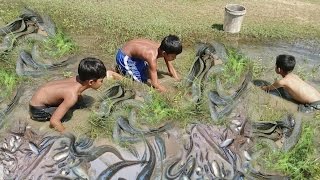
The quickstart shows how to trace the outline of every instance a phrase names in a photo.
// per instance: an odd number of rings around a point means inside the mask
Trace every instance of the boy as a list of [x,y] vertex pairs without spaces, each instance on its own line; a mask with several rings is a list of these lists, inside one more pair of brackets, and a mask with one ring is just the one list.
[[291,72],[294,68],[296,63],[295,58],[294,56],[288,55],[279,55],[276,59],[276,66],[275,70],[277,74],[279,74],[284,78],[282,79],[277,81],[272,84],[273,85],[260,87],[264,90],[268,91],[282,87],[288,92],[293,99],[299,103],[300,103],[313,108],[316,109],[320,109],[320,93],[313,87],[302,80],[296,75]]
[[131,76],[135,81],[142,82],[146,83],[148,78],[148,73],[151,80],[151,85],[155,88],[162,92],[166,91],[166,88],[161,85],[158,81],[157,70],[157,59],[163,57],[164,59],[170,75],[177,80],[179,80],[177,73],[173,66],[171,61],[173,61],[176,57],[176,56],[182,52],[182,45],[180,40],[177,36],[173,35],[169,35],[162,40],[161,44],[150,40],[144,39],[135,39],[128,42],[119,50],[116,56],[116,61],[118,69],[122,74]]
[[31,99],[29,103],[29,110],[31,119],[39,121],[45,121],[50,120],[50,127],[54,128],[58,131],[63,132],[65,129],[61,122],[61,120],[70,108],[74,106],[81,97],[81,93],[87,89],[91,88],[96,90],[102,85],[104,77],[106,76],[106,74],[113,76],[113,73],[107,72],[103,62],[98,59],[89,57],[81,60],[78,67],[78,75],[75,77],[50,82],[40,87],[35,93]]

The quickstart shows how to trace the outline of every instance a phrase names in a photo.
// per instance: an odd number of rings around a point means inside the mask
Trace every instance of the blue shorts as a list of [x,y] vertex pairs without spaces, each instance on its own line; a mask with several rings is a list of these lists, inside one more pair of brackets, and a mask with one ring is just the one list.
[[142,82],[147,82],[148,76],[148,64],[147,62],[143,60],[138,58],[130,57],[125,54],[119,49],[116,56],[116,62],[118,66],[120,72],[124,75],[128,75],[132,77],[135,81]]

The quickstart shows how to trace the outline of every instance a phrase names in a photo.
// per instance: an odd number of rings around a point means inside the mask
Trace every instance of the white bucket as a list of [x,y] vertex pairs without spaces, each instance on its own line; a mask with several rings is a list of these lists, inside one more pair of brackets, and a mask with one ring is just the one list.
[[236,33],[240,32],[241,27],[244,15],[245,15],[246,11],[245,7],[241,5],[235,4],[227,4],[225,8],[225,12],[223,30],[226,32],[232,33]]

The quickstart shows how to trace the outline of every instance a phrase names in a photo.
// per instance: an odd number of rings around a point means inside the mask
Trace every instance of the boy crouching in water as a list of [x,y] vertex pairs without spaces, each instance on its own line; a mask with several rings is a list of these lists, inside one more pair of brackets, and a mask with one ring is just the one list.
[[[295,58],[294,56],[288,55],[279,55],[276,59],[276,66],[275,70],[277,74],[279,74],[284,78],[280,80],[279,80],[268,86],[262,86],[261,88],[264,90],[268,91],[276,89],[282,87],[288,92],[293,99],[299,103],[303,104],[299,106],[299,110],[304,111],[311,111],[315,109],[320,110],[320,93],[313,87],[307,83],[305,82],[296,75],[291,72],[294,68],[296,63]],[[309,108],[309,110],[302,110],[306,108]]]
[[102,86],[103,80],[106,75],[111,76],[117,76],[114,78],[118,78],[117,74],[111,71],[106,71],[106,68],[101,60],[94,58],[83,58],[79,64],[78,69],[78,76],[69,78],[61,80],[52,81],[40,87],[35,93],[31,99],[29,103],[29,110],[31,119],[38,121],[46,121],[50,120],[50,126],[60,132],[63,132],[65,129],[61,122],[62,119],[70,108],[72,108],[78,101],[81,97],[81,93],[87,89],[91,88],[96,90]]

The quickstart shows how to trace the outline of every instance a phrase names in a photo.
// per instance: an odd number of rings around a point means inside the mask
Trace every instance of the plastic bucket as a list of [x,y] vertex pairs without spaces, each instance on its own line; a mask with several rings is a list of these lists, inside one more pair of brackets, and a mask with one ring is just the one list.
[[236,4],[227,4],[225,8],[225,12],[223,30],[226,32],[232,33],[236,33],[240,32],[241,26],[243,19],[244,16],[246,12],[246,10],[244,6]]

